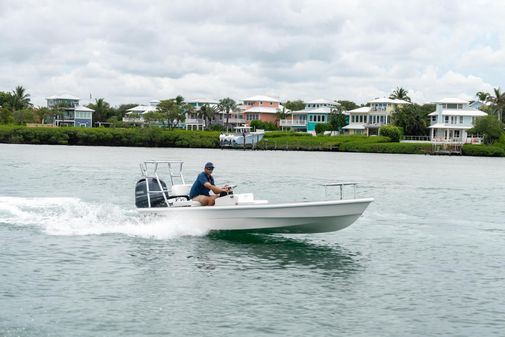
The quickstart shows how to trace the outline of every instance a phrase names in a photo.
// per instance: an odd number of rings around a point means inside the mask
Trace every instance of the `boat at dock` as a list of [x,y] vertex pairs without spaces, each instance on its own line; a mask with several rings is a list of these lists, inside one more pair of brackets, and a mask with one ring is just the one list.
[[263,139],[264,135],[264,130],[251,131],[251,126],[240,126],[234,127],[234,132],[229,134],[224,133],[219,136],[220,144],[221,147],[253,147]]
[[[304,202],[272,203],[266,200],[259,200],[255,198],[253,193],[234,193],[236,185],[229,194],[216,199],[215,206],[203,206],[198,202],[189,199],[189,192],[192,185],[185,183],[182,171],[183,162],[175,160],[165,161],[147,161],[140,164],[142,178],[138,180],[135,190],[135,201],[138,211],[142,213],[181,219],[189,226],[193,225],[204,226],[209,231],[239,231],[273,233],[319,233],[337,231],[347,227],[357,220],[373,200],[372,198],[356,198],[356,182],[343,182],[327,184],[323,184],[324,188],[335,187],[340,188],[340,199]],[[354,187],[354,198],[348,199],[343,199],[343,189],[347,186]]]

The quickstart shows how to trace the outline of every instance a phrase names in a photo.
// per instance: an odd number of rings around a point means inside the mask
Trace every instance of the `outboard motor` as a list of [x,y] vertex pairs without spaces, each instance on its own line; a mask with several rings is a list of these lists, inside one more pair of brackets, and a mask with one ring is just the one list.
[[[149,208],[148,195],[146,185],[148,184],[149,189],[150,205],[152,207],[166,207],[168,206],[165,201],[165,197],[167,198],[168,199],[167,187],[165,182],[160,179],[159,184],[157,179],[153,177],[141,178],[136,184],[135,193],[135,203],[137,208]],[[162,185],[163,191],[160,190],[160,184]],[[163,194],[165,194],[164,198]]]

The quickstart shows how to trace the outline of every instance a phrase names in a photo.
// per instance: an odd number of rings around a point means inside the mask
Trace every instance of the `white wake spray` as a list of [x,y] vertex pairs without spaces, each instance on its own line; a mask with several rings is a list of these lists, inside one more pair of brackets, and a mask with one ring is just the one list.
[[49,235],[95,235],[115,233],[148,238],[167,239],[190,235],[195,236],[202,236],[208,234],[203,226],[188,223],[182,219],[152,216],[144,216],[137,213],[135,209],[125,209],[113,204],[100,204],[85,202],[77,198],[32,198],[10,197],[0,197],[0,225],[3,223],[18,226],[31,226],[38,227]]

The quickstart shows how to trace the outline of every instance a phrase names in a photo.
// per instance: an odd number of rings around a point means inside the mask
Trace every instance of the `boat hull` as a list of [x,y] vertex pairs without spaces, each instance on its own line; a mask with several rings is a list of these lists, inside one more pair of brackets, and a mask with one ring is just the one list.
[[197,225],[209,231],[240,231],[274,233],[319,233],[337,231],[347,227],[358,219],[373,199],[361,199],[278,204],[245,205],[231,206],[150,208],[138,209],[139,212],[164,216],[176,219],[182,219],[189,225]]

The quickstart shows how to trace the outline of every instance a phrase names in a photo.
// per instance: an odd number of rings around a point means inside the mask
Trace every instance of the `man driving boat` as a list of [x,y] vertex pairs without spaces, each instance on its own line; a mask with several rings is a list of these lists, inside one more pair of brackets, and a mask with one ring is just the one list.
[[[221,193],[227,193],[230,191],[230,187],[226,185],[222,187],[215,186],[214,179],[212,175],[214,168],[213,163],[207,162],[204,167],[204,171],[200,173],[191,188],[190,193],[190,198],[194,201],[198,201],[204,206],[213,206],[215,203],[215,199],[219,197]],[[215,195],[209,195],[211,190]]]

